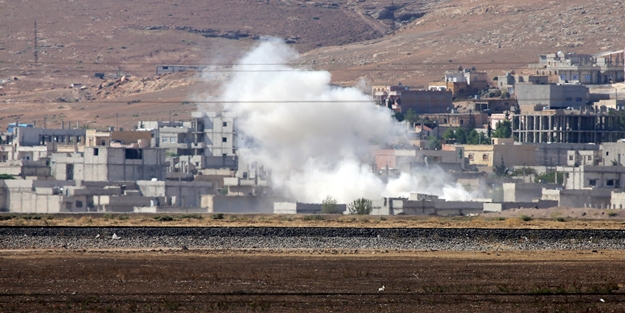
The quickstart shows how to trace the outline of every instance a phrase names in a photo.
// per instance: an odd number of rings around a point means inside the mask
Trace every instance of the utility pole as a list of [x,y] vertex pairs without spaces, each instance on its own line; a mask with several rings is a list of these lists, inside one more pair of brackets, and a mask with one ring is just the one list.
[[39,65],[38,64],[38,52],[37,35],[37,26],[36,21],[35,19],[34,26],[34,58],[35,66]]

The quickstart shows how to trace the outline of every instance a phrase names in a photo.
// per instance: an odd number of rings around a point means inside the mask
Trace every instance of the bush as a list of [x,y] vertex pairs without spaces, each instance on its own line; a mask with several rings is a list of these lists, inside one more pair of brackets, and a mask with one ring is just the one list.
[[304,221],[309,221],[320,220],[324,220],[323,216],[314,214],[316,215],[308,215],[303,218]]
[[555,219],[559,222],[565,222],[566,221],[565,218],[561,217],[557,217],[559,218]]
[[0,221],[9,220],[11,220],[17,217],[14,215],[7,215],[3,214],[1,215],[0,216]]
[[184,214],[180,216],[183,219],[195,219],[199,220],[203,219],[202,215],[198,214]]
[[161,222],[173,221],[174,219],[174,218],[168,215],[157,215],[159,216],[155,216],[154,219]]
[[372,207],[372,201],[364,198],[360,198],[355,200],[347,206],[349,212],[352,214],[367,215],[371,213]]
[[14,180],[15,178],[15,177],[9,174],[0,174],[0,180]]
[[127,215],[119,215],[118,218],[120,220],[128,220],[129,218],[129,216]]
[[210,217],[214,220],[219,220],[224,219],[224,214],[222,213],[216,213],[218,214],[214,214]]
[[324,214],[340,214],[337,204],[337,202],[332,196],[328,195],[322,202],[321,208],[321,212]]
[[532,217],[525,215],[521,215],[520,218],[523,221],[528,222],[526,221],[531,221],[532,219]]
[[616,212],[609,212],[608,215],[610,217],[614,217],[618,215],[618,213]]

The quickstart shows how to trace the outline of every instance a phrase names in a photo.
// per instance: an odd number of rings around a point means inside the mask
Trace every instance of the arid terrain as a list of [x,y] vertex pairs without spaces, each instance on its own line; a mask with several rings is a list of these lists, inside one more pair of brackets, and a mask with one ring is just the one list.
[[314,255],[298,253],[222,253],[195,251],[96,251],[64,252],[60,251],[14,252],[0,252],[0,310],[4,312],[153,312],[164,311],[185,312],[189,311],[264,312],[585,312],[621,312],[624,304],[623,289],[625,266],[621,260],[625,257],[621,251],[535,252],[476,253],[472,252],[415,252],[377,255],[374,251],[353,255]]
[[213,227],[351,227],[374,228],[479,228],[564,229],[625,229],[625,213],[618,210],[554,208],[550,209],[514,209],[499,213],[490,213],[474,217],[396,216],[318,215],[216,214],[18,214],[4,213],[0,214],[0,226],[103,226],[124,226]]
[[[622,34],[625,30],[621,16],[625,15],[625,5],[619,1],[511,1],[398,1],[382,0],[347,1],[241,0],[227,2],[186,0],[165,3],[151,0],[130,1],[47,1],[44,5],[30,0],[14,1],[0,0],[0,126],[15,121],[45,123],[50,127],[60,127],[63,122],[88,127],[122,126],[126,128],[134,126],[138,120],[187,118],[196,108],[195,103],[219,92],[219,85],[229,77],[227,66],[241,56],[263,36],[274,36],[284,39],[303,54],[294,66],[332,71],[334,83],[352,85],[362,77],[370,84],[399,82],[418,87],[440,78],[442,71],[464,65],[488,71],[491,76],[513,69],[520,71],[529,63],[536,62],[538,53],[565,51],[592,53],[619,50],[623,47]],[[202,64],[215,66],[202,78],[194,73],[154,76],[158,64]],[[34,24],[37,20],[38,64],[34,64]],[[69,89],[71,83],[83,84],[85,89]],[[105,80],[94,77],[94,73],[105,73]]]

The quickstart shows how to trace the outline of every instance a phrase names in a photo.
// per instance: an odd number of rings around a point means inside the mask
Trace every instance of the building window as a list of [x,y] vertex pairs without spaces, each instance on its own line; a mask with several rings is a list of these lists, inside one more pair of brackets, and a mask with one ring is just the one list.
[[569,161],[573,161],[573,156],[569,156]]
[[223,122],[223,127],[227,127],[227,122]]
[[482,159],[484,161],[488,161],[489,159],[489,155],[487,154],[483,154]]
[[162,143],[167,143],[168,142],[168,138],[167,137],[163,137],[162,139]]
[[223,143],[227,142],[227,137],[223,137],[222,140],[222,142],[225,142]]
[[609,156],[609,152],[606,152],[606,156]]
[[614,186],[615,181],[613,179],[609,179],[608,181],[607,179],[606,185],[612,187]]
[[576,102],[581,102],[582,100],[582,98],[580,97],[576,97]]
[[596,186],[597,180],[598,179],[589,179],[589,186]]
[[592,160],[592,156],[587,156],[587,158],[589,161]]
[[572,101],[572,97],[566,97],[566,101]]
[[472,161],[473,159],[474,161],[474,156],[472,153],[468,155],[468,159]]
[[577,75],[573,75],[573,80],[577,80],[578,78],[578,76]]
[[142,154],[142,150],[140,149],[124,149],[125,151],[125,159],[143,159]]
[[75,203],[75,207],[78,208],[82,208],[83,206],[83,202],[81,201],[76,201]]
[[99,149],[98,148],[94,148],[93,154],[94,156],[98,156],[99,154]]
[[585,79],[586,81],[590,81],[591,79],[591,75],[587,75],[589,74],[585,75]]

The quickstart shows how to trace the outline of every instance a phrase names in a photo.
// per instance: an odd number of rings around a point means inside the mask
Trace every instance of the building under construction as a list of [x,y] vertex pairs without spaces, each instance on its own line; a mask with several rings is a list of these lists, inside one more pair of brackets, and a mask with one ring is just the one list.
[[625,115],[621,115],[619,111],[610,111],[598,109],[592,107],[584,106],[578,110],[556,109],[550,109],[540,110],[512,115],[512,132],[514,137],[517,142],[528,143],[590,143],[599,144],[605,142],[615,142],[620,139],[625,138]]

